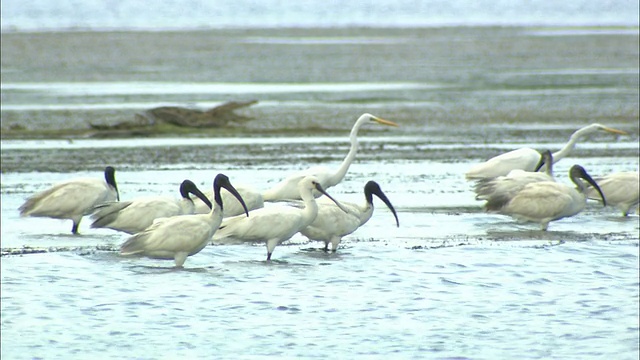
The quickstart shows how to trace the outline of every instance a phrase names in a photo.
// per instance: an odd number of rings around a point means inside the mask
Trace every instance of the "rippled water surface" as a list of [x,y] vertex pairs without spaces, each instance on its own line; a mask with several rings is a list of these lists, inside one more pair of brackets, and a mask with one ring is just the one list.
[[[215,31],[30,33],[26,29],[149,28],[217,26],[217,20],[190,1],[199,18],[188,17],[188,7],[160,6],[141,13],[139,0],[98,12],[106,2],[75,1],[67,17],[52,11],[72,2],[28,1],[1,13],[16,21],[1,25],[17,31],[2,32],[1,141],[1,359],[241,359],[257,357],[281,358],[488,359],[639,359],[639,219],[637,213],[623,218],[617,210],[591,202],[580,215],[551,223],[548,231],[499,215],[485,213],[463,175],[474,163],[522,146],[558,151],[576,129],[595,122],[628,131],[627,137],[600,133],[581,139],[573,152],[554,167],[557,180],[567,184],[569,167],[578,163],[594,176],[639,169],[639,89],[637,12],[623,11],[629,4],[610,9],[636,18],[615,22],[601,4],[574,9],[581,2],[531,2],[525,8],[510,1],[475,2],[451,2],[387,1],[373,9],[367,2],[324,1],[321,13],[299,5],[285,14],[237,2],[214,15],[237,26],[278,26],[282,20],[310,23],[296,13],[333,14],[332,8],[346,9],[327,24],[363,24],[362,28],[224,29]],[[264,245],[212,245],[187,260],[183,269],[174,269],[171,261],[119,257],[117,250],[128,236],[109,230],[90,229],[90,219],[83,220],[78,237],[70,234],[71,222],[42,218],[20,218],[17,210],[27,197],[59,181],[79,176],[101,177],[105,164],[114,166],[122,200],[155,193],[178,197],[178,185],[186,178],[208,191],[217,173],[227,174],[233,184],[266,189],[293,171],[316,165],[338,166],[349,149],[348,132],[361,113],[371,113],[401,124],[398,128],[368,125],[359,130],[360,149],[344,180],[327,191],[341,201],[364,202],[363,187],[369,179],[378,182],[396,208],[401,226],[397,227],[390,211],[376,199],[374,215],[364,227],[344,238],[337,253],[324,253],[320,245],[298,235],[276,248],[269,263]],[[135,119],[136,112],[158,106],[183,106],[204,109],[226,102],[256,99],[259,103],[238,112],[251,120],[228,127],[184,132],[172,126],[142,131],[97,131],[94,125],[115,125]],[[474,24],[496,9],[504,9],[490,24],[583,24],[587,27],[482,27],[406,28],[414,18],[433,27],[435,18]],[[245,15],[278,14],[273,19]],[[600,23],[624,26],[599,28]],[[130,22],[133,13],[143,22]]]
[[[539,231],[537,225],[518,223],[507,217],[484,213],[462,175],[476,159],[456,160],[443,156],[420,160],[408,155],[426,145],[413,138],[363,138],[359,156],[342,183],[328,191],[343,201],[363,202],[362,188],[368,180],[377,180],[397,209],[401,227],[396,228],[391,213],[379,202],[371,220],[354,234],[346,237],[337,253],[326,253],[300,235],[277,247],[269,264],[264,246],[237,245],[208,247],[188,259],[184,269],[174,269],[170,261],[123,258],[114,251],[128,236],[111,231],[91,229],[87,218],[81,224],[79,237],[70,235],[70,221],[19,217],[17,209],[27,196],[60,180],[78,176],[102,176],[100,171],[14,172],[2,173],[2,248],[20,249],[24,244],[50,252],[2,256],[2,358],[234,358],[251,356],[316,357],[375,356],[401,358],[479,359],[524,358],[637,359],[639,352],[638,215],[623,218],[615,210],[590,203],[583,214],[552,223],[548,232]],[[177,186],[185,177],[208,189],[216,173],[225,172],[235,185],[248,184],[262,189],[303,165],[289,160],[294,157],[337,167],[346,149],[343,138],[282,138],[260,140],[256,145],[288,156],[246,163],[249,148],[245,140],[182,141],[144,140],[45,142],[3,141],[3,158],[27,148],[43,157],[55,150],[68,157],[73,147],[83,148],[95,158],[112,158],[123,199],[158,193],[177,196]],[[612,145],[634,155],[638,145],[622,141],[611,145],[587,141],[579,147],[595,155],[565,159],[555,167],[562,182],[571,164],[579,162],[593,174],[637,169],[637,156],[602,157]],[[126,166],[119,161],[135,152],[170,151],[171,146],[196,153],[202,147],[214,153],[227,149],[220,162],[169,162],[161,167],[144,160]],[[389,156],[376,158],[381,143]],[[450,152],[463,151],[452,144]]]

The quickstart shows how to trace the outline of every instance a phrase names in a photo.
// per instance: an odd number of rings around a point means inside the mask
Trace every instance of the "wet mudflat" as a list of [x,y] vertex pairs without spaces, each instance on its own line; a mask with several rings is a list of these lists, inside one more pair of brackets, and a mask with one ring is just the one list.
[[[190,71],[180,70],[178,57],[169,57],[159,70],[149,65],[135,67],[135,43],[149,45],[154,34],[84,34],[130,48],[128,62],[97,68],[98,60],[80,55],[74,71],[44,71],[56,62],[31,63],[33,72],[5,59],[7,43],[3,33],[2,174],[2,249],[15,250],[28,246],[47,252],[2,256],[2,355],[11,358],[57,357],[162,358],[166,356],[236,358],[240,355],[296,357],[391,356],[399,358],[603,358],[636,359],[639,354],[638,214],[624,218],[615,210],[590,201],[584,213],[551,224],[547,233],[504,216],[485,213],[462,175],[473,163],[520,146],[558,150],[578,127],[597,121],[629,132],[629,136],[594,135],[580,142],[571,156],[556,164],[557,179],[568,184],[567,170],[577,162],[593,175],[638,170],[638,82],[637,34],[539,36],[532,29],[454,30],[396,30],[389,32],[291,33],[193,34],[191,41],[224,41],[227,56],[263,51],[289,61],[288,68],[260,64],[255,56],[246,56],[244,65],[207,56],[226,65],[225,72],[193,60]],[[316,165],[337,167],[348,151],[348,132],[360,113],[369,112],[400,123],[400,128],[365,126],[360,131],[360,151],[343,182],[327,191],[342,201],[363,202],[362,188],[369,179],[378,182],[398,211],[401,226],[396,229],[391,213],[378,201],[372,220],[345,240],[336,254],[326,253],[300,235],[277,247],[269,264],[264,246],[209,246],[186,262],[184,269],[173,269],[170,261],[121,258],[115,250],[128,236],[113,231],[91,229],[86,217],[77,236],[70,235],[71,222],[19,217],[17,209],[27,196],[72,176],[97,176],[107,164],[114,166],[123,199],[152,194],[177,195],[178,184],[187,177],[206,190],[217,173],[226,173],[233,183],[264,189],[293,171]],[[257,118],[243,127],[176,136],[100,139],[88,130],[88,121],[119,121],[151,105],[171,103],[207,105],[239,97],[259,98],[259,104],[243,112]],[[172,87],[192,81],[210,84],[187,92]],[[138,81],[167,82],[160,92],[141,85]],[[185,39],[179,32],[163,38],[178,45]],[[455,56],[448,43],[462,44]],[[32,34],[30,40],[39,43],[45,35]],[[218,83],[242,85],[221,90]],[[334,44],[347,36],[350,44]],[[79,89],[77,81],[92,83]],[[485,47],[473,43],[485,38]]]

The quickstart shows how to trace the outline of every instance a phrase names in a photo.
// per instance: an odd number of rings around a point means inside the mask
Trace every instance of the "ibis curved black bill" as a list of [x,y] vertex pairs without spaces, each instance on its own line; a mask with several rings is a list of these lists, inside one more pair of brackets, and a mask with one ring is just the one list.
[[604,206],[606,207],[606,200],[604,195],[598,184],[592,178],[586,171],[584,168],[578,165],[574,165],[570,170],[570,176],[572,181],[583,191],[582,186],[578,183],[577,178],[581,178],[588,182],[592,186],[596,189],[600,195]]
[[538,172],[546,163],[548,169],[550,169],[553,164],[553,158],[552,154],[550,150],[545,150],[541,155],[540,159],[535,168],[534,172]]
[[326,196],[336,204],[343,212],[348,213],[349,213],[348,209],[346,209],[343,205],[328,194],[323,188],[320,183],[316,182],[314,182],[314,185],[315,189],[321,193]]
[[247,216],[249,216],[247,207],[243,199],[236,189],[233,186],[230,182],[228,177],[223,174],[218,174],[214,180],[214,195],[216,203],[223,209],[222,199],[220,193],[220,189],[224,188],[230,192],[240,203],[244,209]]
[[365,186],[365,195],[367,202],[371,204],[373,200],[372,195],[375,194],[378,198],[384,202],[394,215],[396,222],[397,227],[399,227],[399,222],[397,214],[393,206],[387,197],[382,191],[379,185],[374,181],[369,181]]
[[201,192],[193,182],[189,180],[184,180],[180,187],[180,192],[182,197],[189,200],[189,193],[190,193],[196,196],[201,200],[211,209],[213,208],[212,203],[205,194]]

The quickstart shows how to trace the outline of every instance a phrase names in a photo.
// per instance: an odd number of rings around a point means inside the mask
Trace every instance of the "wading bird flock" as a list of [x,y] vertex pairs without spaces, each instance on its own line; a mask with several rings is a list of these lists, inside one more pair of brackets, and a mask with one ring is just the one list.
[[[373,123],[389,126],[399,126],[393,122],[366,113],[358,118],[350,133],[350,149],[340,167],[334,170],[316,166],[293,174],[266,191],[260,192],[248,187],[234,187],[227,176],[219,174],[214,178],[212,191],[201,192],[191,180],[185,180],[180,187],[180,198],[152,196],[120,201],[114,167],[106,166],[104,180],[89,178],[67,180],[30,197],[19,209],[21,216],[47,217],[73,220],[72,234],[77,234],[81,219],[90,214],[93,228],[107,228],[132,235],[119,247],[121,256],[142,256],[157,259],[173,260],[176,267],[182,267],[187,258],[198,253],[209,243],[228,244],[241,242],[266,244],[267,261],[271,260],[275,247],[299,233],[311,240],[324,242],[324,251],[336,251],[343,237],[356,231],[370,219],[374,210],[373,195],[379,198],[390,210],[395,219],[395,225],[399,226],[397,212],[376,181],[368,181],[364,187],[364,204],[343,203],[328,194],[326,190],[341,182],[358,152],[357,133],[364,124]],[[550,222],[575,215],[585,208],[587,199],[599,200],[603,205],[617,206],[625,217],[639,204],[638,172],[620,172],[593,179],[579,164],[570,168],[569,177],[575,186],[557,182],[553,174],[553,164],[569,154],[581,137],[598,130],[621,135],[627,133],[598,124],[593,124],[576,131],[562,149],[554,153],[547,151],[542,153],[530,148],[522,148],[495,157],[470,169],[465,175],[468,180],[473,180],[477,200],[485,201],[484,210],[539,224],[542,230],[547,230]]]

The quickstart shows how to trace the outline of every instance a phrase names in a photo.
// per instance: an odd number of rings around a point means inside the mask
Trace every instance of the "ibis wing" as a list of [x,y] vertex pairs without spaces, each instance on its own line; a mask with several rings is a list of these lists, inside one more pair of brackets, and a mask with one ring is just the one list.
[[40,215],[52,217],[64,216],[71,214],[85,215],[91,211],[95,205],[107,201],[115,200],[115,192],[112,198],[110,197],[111,192],[107,191],[107,184],[103,181],[98,179],[88,178],[86,179],[76,179],[71,181],[58,184],[46,190],[31,196],[19,209],[22,215],[29,215],[36,216]]
[[573,198],[567,190],[568,186],[552,182],[545,182],[543,183],[534,183],[526,186],[504,207],[503,212],[526,219],[554,219],[562,216],[573,203]]
[[[214,229],[206,215],[185,215],[168,218],[155,222],[145,230],[130,237],[121,247],[121,254],[126,255],[143,254],[151,256],[162,257],[157,254],[172,254],[178,252],[191,252],[202,248],[202,245],[208,242]],[[166,257],[173,258],[173,254]]]

